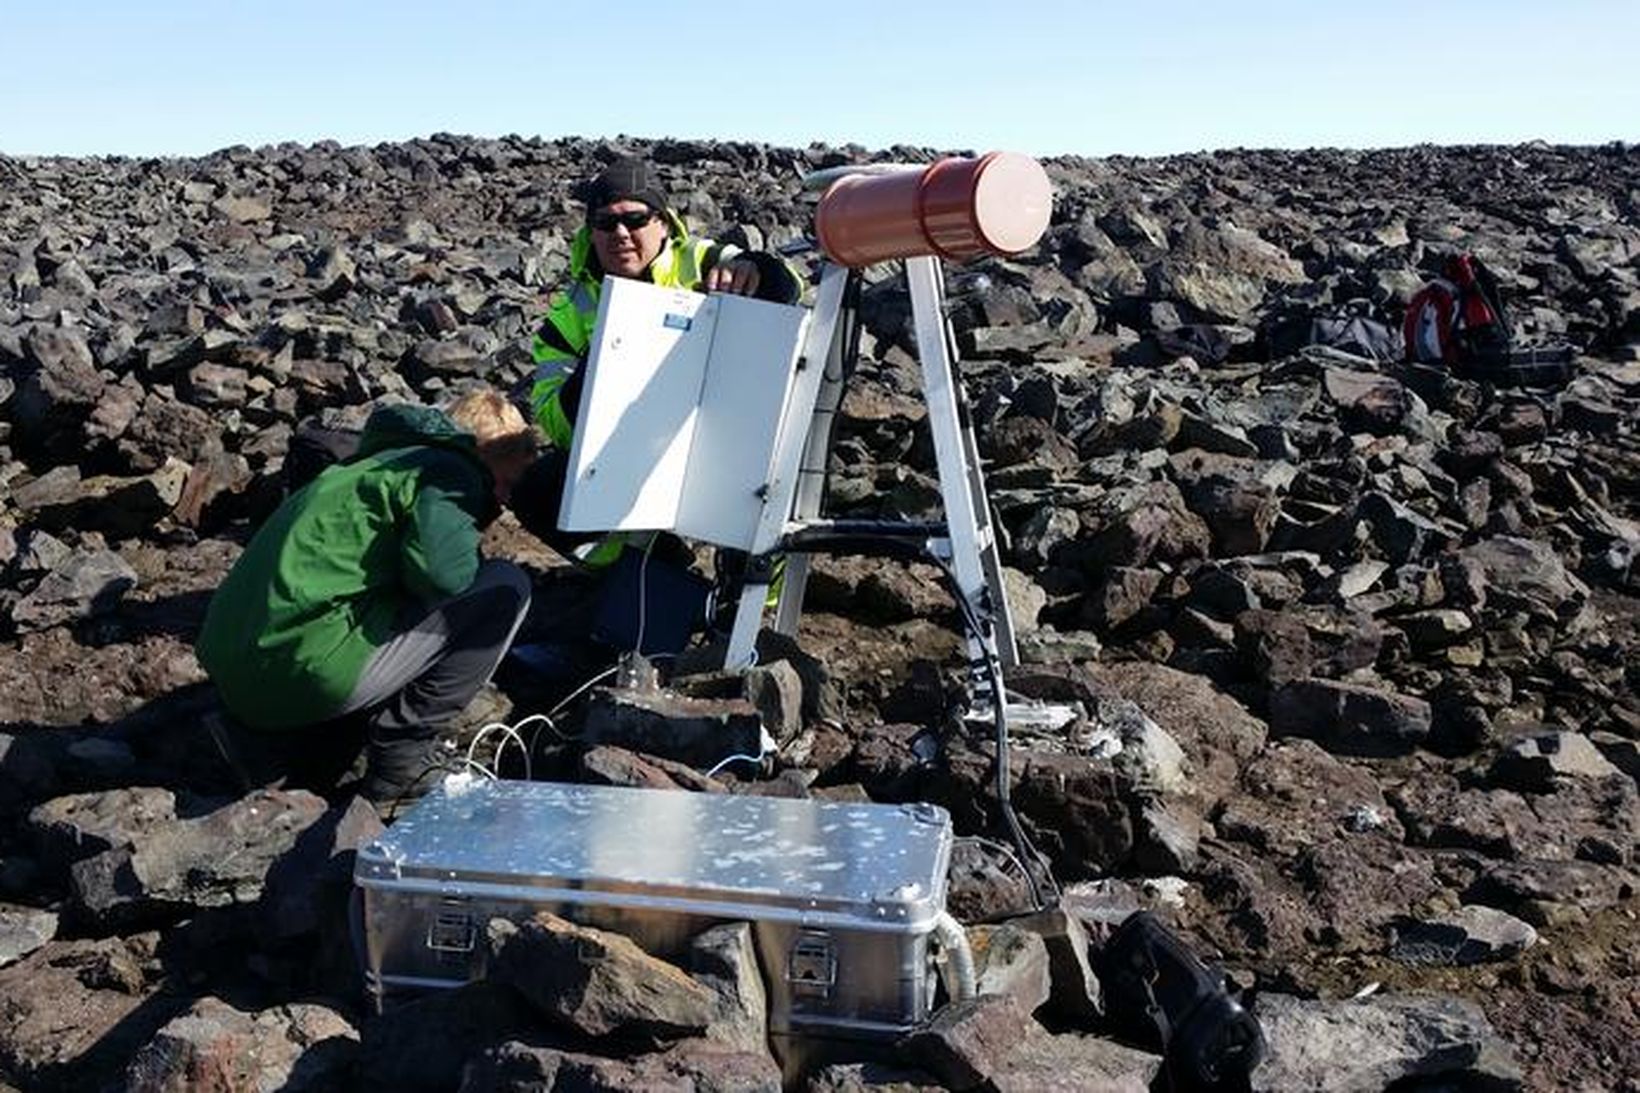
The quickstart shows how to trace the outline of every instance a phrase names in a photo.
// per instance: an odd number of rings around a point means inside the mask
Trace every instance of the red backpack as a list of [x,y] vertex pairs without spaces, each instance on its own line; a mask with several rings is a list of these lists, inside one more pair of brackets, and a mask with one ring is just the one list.
[[1461,253],[1445,260],[1443,276],[1423,286],[1411,299],[1404,319],[1403,332],[1407,361],[1452,365],[1471,364],[1506,359],[1512,338],[1495,275],[1475,256]]

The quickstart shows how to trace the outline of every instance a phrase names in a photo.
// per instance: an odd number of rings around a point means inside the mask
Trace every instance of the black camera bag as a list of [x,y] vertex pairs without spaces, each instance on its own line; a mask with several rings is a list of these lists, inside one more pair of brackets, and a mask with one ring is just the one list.
[[1250,1072],[1264,1057],[1266,1046],[1260,1023],[1229,993],[1222,971],[1204,963],[1152,913],[1140,911],[1128,916],[1099,953],[1097,972],[1103,988],[1108,1023],[1116,1034],[1163,1056],[1168,1087],[1176,1091],[1226,1091],[1247,1089]]

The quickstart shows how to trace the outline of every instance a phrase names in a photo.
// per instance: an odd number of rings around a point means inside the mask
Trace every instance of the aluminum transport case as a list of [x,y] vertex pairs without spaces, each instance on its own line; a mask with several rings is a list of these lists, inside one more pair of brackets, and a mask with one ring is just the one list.
[[857,804],[519,781],[476,781],[439,787],[358,854],[354,876],[362,894],[367,989],[377,1004],[406,989],[454,987],[485,973],[484,926],[491,917],[526,918],[543,909],[574,921],[622,932],[658,956],[676,955],[701,931],[719,922],[750,921],[769,999],[769,1031],[789,1063],[796,1043],[812,1039],[895,1039],[928,1016],[935,996],[930,934],[944,909],[952,835],[949,815],[938,806]]

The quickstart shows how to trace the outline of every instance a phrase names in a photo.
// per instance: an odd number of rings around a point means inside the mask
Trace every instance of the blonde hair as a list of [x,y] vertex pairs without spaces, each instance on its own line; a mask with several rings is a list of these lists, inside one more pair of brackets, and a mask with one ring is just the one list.
[[516,407],[497,391],[486,387],[462,395],[445,412],[451,422],[476,437],[480,455],[487,460],[511,457],[529,457],[535,454],[538,445],[536,433]]

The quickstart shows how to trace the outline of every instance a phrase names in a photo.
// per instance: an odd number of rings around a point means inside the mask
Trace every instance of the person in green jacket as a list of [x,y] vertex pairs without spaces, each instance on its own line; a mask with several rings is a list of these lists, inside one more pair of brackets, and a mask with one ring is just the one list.
[[479,557],[480,534],[535,456],[536,439],[520,412],[494,390],[482,390],[459,399],[446,413],[413,404],[377,408],[366,423],[356,455],[329,468],[283,503],[257,532],[210,602],[195,650],[231,718],[223,747],[246,781],[328,791],[363,750],[368,758],[360,794],[381,805],[425,787],[416,784],[433,764],[439,729],[459,712],[493,673],[529,606],[530,581],[516,565]]
[[[777,256],[691,236],[677,213],[671,209],[659,174],[644,159],[618,158],[582,186],[587,218],[572,240],[567,284],[552,294],[531,348],[536,368],[530,391],[530,408],[550,447],[520,486],[513,509],[527,529],[566,554],[596,537],[559,532],[555,526],[604,276],[643,280],[660,286],[704,292],[724,292],[792,304],[801,297],[802,283],[795,272]],[[608,565],[620,552],[621,540],[610,538],[582,556],[592,566]]]

